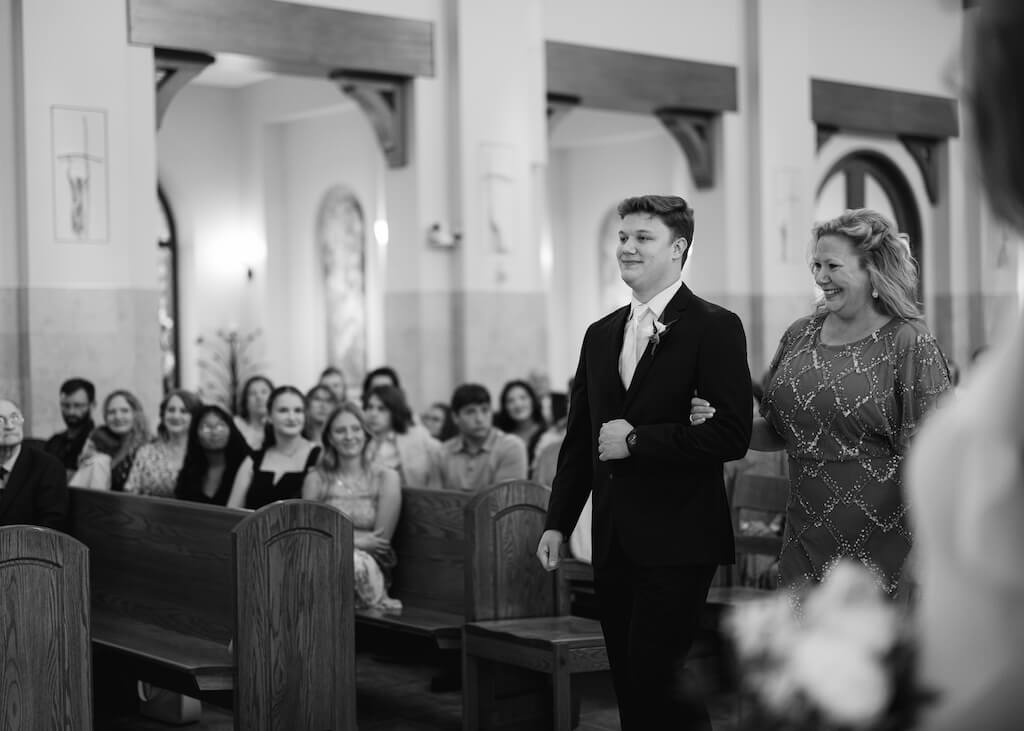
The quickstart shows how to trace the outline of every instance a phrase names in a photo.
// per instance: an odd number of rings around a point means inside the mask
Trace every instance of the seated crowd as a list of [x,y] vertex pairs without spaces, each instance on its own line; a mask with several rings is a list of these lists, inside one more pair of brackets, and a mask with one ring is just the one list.
[[552,465],[564,430],[565,395],[545,394],[554,406],[555,426],[549,429],[539,394],[527,380],[515,379],[504,386],[496,413],[487,387],[471,383],[458,386],[448,402],[436,401],[416,417],[393,367],[370,370],[362,383],[361,406],[353,402],[342,371],[330,366],[306,392],[290,385],[276,385],[264,374],[248,377],[239,391],[233,414],[183,388],[168,393],[160,403],[155,436],[140,400],[128,390],[117,389],[103,399],[98,426],[93,420],[97,392],[92,382],[76,377],[63,382],[58,396],[66,429],[44,441],[22,445],[22,413],[13,401],[4,401],[3,438],[4,476],[9,475],[22,452],[32,461],[48,501],[34,509],[0,516],[0,525],[31,522],[60,528],[67,508],[66,485],[254,509],[282,499],[309,499],[333,504],[348,514],[355,528],[357,595],[362,606],[394,606],[385,589],[395,557],[390,545],[400,511],[402,487],[473,492],[504,480],[531,478],[542,453]]

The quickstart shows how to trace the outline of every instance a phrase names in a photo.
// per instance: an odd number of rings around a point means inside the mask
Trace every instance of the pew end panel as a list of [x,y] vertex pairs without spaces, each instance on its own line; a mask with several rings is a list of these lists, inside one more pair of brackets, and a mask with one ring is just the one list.
[[86,546],[71,536],[44,528],[22,525],[0,527],[0,635],[3,639],[3,661],[0,665],[0,698],[4,712],[4,728],[32,729],[59,728],[91,730],[93,722],[92,695],[92,661],[90,639],[90,608],[89,555]]
[[572,699],[571,674],[608,669],[607,657],[599,624],[595,620],[569,616],[567,584],[561,571],[547,572],[536,559],[536,547],[543,532],[550,490],[528,481],[506,481],[478,493],[466,510],[467,553],[466,590],[471,601],[467,606],[469,621],[463,629],[463,729],[503,728],[509,719],[533,726],[544,721],[535,714],[546,708],[555,729],[570,728],[573,716],[578,714],[578,699]]
[[467,621],[475,621],[557,616],[568,613],[568,601],[558,574],[544,570],[536,557],[536,549],[544,529],[550,491],[540,484],[524,480],[509,480],[476,493],[465,509],[466,565],[465,577],[467,602]]
[[356,729],[355,686],[353,555],[353,530],[351,522],[339,509],[298,499],[272,503],[244,519],[232,530],[236,568],[233,585],[235,589],[237,676],[235,699],[235,726],[250,731],[286,731],[292,729],[334,729],[341,731]]

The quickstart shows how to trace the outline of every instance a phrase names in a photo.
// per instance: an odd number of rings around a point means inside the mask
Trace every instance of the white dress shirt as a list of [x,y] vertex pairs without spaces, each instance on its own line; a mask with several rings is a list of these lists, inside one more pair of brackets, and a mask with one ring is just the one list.
[[622,349],[619,360],[619,369],[624,387],[628,389],[638,362],[647,345],[650,336],[640,333],[645,325],[653,325],[654,321],[660,319],[666,306],[679,290],[683,283],[681,276],[676,281],[655,295],[646,303],[641,303],[634,294],[631,300],[631,312],[627,320]]

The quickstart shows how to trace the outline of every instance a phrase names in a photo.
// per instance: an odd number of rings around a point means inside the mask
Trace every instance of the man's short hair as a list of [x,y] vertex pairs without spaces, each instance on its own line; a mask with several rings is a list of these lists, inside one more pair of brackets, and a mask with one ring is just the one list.
[[451,405],[452,412],[457,415],[464,407],[475,405],[491,405],[491,396],[488,390],[483,385],[470,383],[461,385],[456,388],[452,396]]
[[631,214],[641,213],[658,217],[669,229],[675,238],[683,237],[689,246],[692,242],[692,238],[694,230],[694,211],[683,198],[676,196],[649,195],[626,198],[620,202],[617,208],[618,215],[622,218]]
[[83,378],[74,377],[64,381],[60,387],[59,391],[60,395],[70,396],[79,390],[85,390],[90,404],[95,403],[95,387],[93,383]]

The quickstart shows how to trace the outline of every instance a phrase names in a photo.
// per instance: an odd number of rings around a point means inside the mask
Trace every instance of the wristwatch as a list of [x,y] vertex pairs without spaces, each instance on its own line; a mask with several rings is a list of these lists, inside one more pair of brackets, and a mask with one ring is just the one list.
[[637,432],[634,428],[633,430],[629,432],[625,438],[625,442],[628,450],[632,454],[636,447],[638,443],[638,436]]

